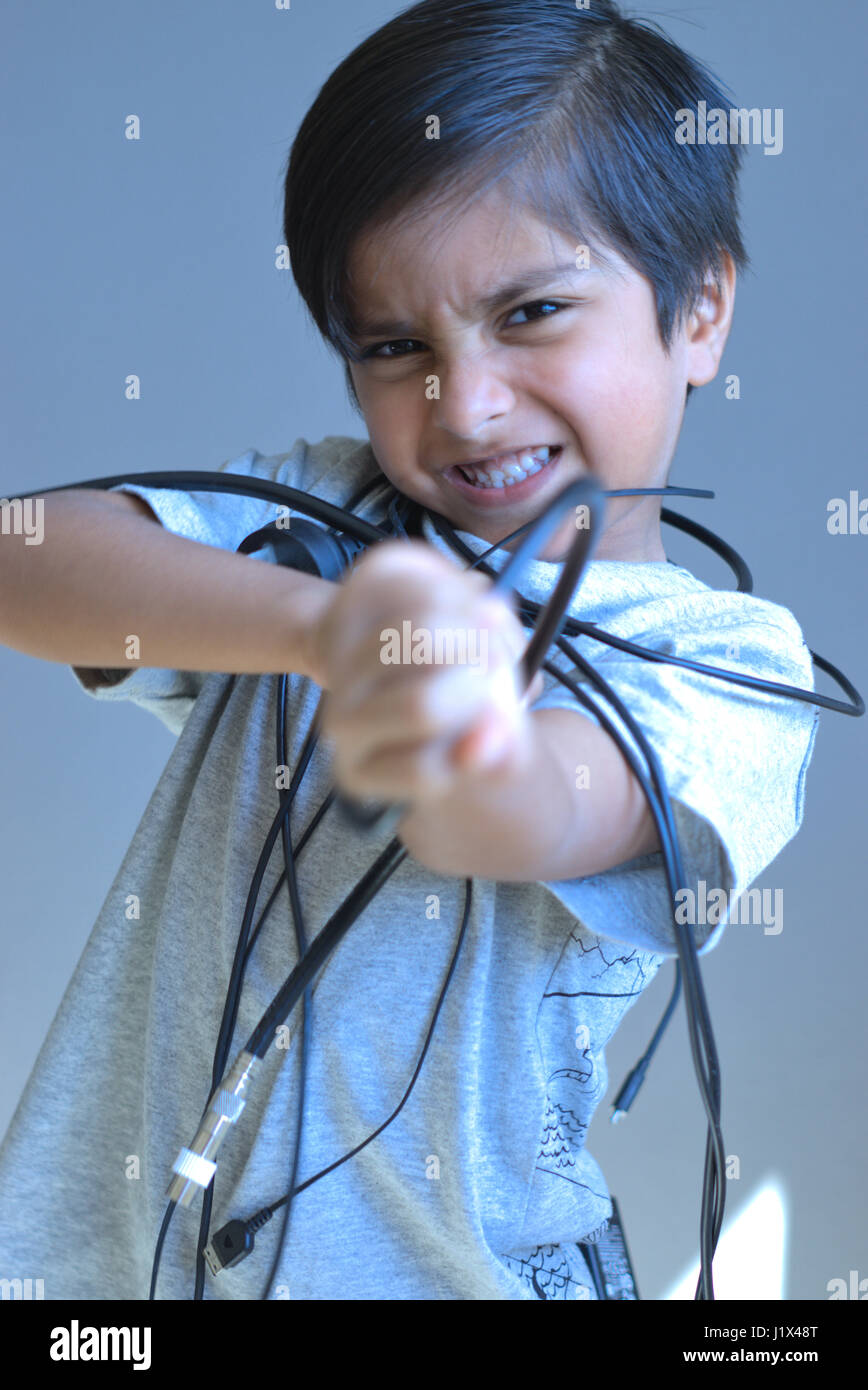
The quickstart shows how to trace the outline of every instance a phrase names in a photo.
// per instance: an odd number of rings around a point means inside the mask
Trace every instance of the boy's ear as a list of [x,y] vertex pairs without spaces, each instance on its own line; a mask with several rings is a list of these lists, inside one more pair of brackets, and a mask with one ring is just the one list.
[[736,267],[730,254],[724,251],[719,286],[711,272],[706,276],[701,298],[690,314],[685,331],[688,370],[687,382],[695,386],[705,385],[716,376],[731,326],[734,307],[736,276]]

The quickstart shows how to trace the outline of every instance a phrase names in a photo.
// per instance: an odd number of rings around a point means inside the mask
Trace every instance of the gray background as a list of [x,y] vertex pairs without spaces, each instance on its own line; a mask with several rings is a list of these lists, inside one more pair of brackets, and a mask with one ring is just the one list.
[[[124,7],[94,1],[7,9],[2,29],[2,183],[5,199],[3,394],[0,496],[125,471],[215,467],[253,445],[266,453],[287,450],[295,438],[365,433],[346,398],[340,369],[307,321],[289,273],[273,267],[281,232],[281,164],[302,116],[336,62],[401,7],[390,0],[294,0],[290,12],[234,0]],[[867,486],[864,459],[864,16],[846,0],[719,0],[638,11],[711,66],[743,105],[784,109],[784,150],[776,158],[748,148],[743,183],[744,234],[754,265],[738,289],[735,321],[719,377],[691,400],[671,482],[716,488],[716,502],[684,502],[681,509],[717,529],[748,557],[757,593],[792,608],[810,644],[868,691],[865,608],[868,537],[827,534],[827,500]],[[722,1066],[724,1146],[740,1160],[740,1177],[728,1183],[727,1222],[772,1178],[780,1184],[787,1212],[785,1299],[826,1299],[829,1279],[868,1276],[866,1068],[866,722],[827,712],[822,717],[801,833],[758,882],[784,891],[784,931],[773,937],[757,926],[734,926],[701,965]],[[1,1132],[8,1122],[105,894],[173,745],[167,729],[135,707],[101,707],[77,690],[67,668],[0,647],[3,716],[0,866],[2,877]],[[611,1087],[588,1140],[621,1204],[643,1298],[660,1300],[696,1260],[706,1127],[681,1009],[671,1024],[629,1118],[616,1128],[606,1120],[617,1088],[650,1039],[671,988],[671,964],[631,1012],[608,1050]],[[673,533],[669,554],[716,586],[730,583],[724,567]],[[129,403],[122,389],[128,372],[142,376],[143,399]],[[726,401],[723,378],[738,372],[743,398]],[[129,112],[142,119],[141,141],[123,138]]]

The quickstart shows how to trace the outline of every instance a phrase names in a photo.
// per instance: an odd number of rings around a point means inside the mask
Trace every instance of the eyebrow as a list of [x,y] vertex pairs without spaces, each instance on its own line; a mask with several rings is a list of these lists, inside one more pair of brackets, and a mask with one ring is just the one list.
[[[586,275],[595,273],[595,269],[579,267],[572,261],[556,267],[544,267],[524,272],[515,280],[481,297],[473,306],[475,312],[489,313],[523,296],[566,276]],[[408,320],[388,320],[368,318],[361,316],[353,321],[354,337],[410,337],[414,325]]]

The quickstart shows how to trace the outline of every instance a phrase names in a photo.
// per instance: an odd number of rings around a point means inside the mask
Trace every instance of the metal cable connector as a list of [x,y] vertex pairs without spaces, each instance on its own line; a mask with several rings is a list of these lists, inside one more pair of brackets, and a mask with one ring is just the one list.
[[192,1145],[188,1148],[182,1148],[173,1166],[174,1175],[166,1192],[171,1202],[188,1208],[197,1190],[204,1190],[211,1182],[217,1167],[214,1157],[231,1125],[235,1124],[244,1109],[250,1079],[261,1064],[261,1059],[249,1052],[243,1050],[209,1102]]

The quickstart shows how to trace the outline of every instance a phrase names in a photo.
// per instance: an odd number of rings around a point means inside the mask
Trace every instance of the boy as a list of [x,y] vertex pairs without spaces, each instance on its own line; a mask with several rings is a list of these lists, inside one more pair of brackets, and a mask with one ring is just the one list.
[[[294,843],[336,780],[347,794],[409,805],[396,831],[410,853],[314,979],[299,1190],[270,1296],[318,1299],[503,1299],[596,1297],[578,1242],[594,1241],[611,1215],[609,1192],[584,1138],[607,1083],[604,1047],[627,1010],[677,946],[655,824],[621,750],[550,675],[523,694],[512,673],[527,635],[479,574],[462,570],[427,515],[418,538],[376,546],[340,586],[228,553],[277,510],[253,499],[125,486],[108,495],[57,494],[46,499],[46,544],[34,558],[3,542],[4,642],[73,667],[80,684],[102,699],[136,698],[180,737],[116,877],[0,1151],[0,1264],[45,1274],[46,1298],[146,1298],[171,1163],[198,1126],[249,879],[278,804],[273,733],[277,674],[289,670],[288,765],[293,770],[323,688],[328,749],[317,749],[292,813]],[[380,523],[395,489],[448,520],[478,555],[539,514],[570,479],[591,475],[606,489],[664,485],[690,389],[715,378],[731,322],[737,268],[746,263],[735,214],[738,148],[676,144],[676,112],[702,99],[721,106],[714,80],[674,45],[602,2],[583,12],[570,3],[426,1],[377,31],[332,74],[301,126],[287,169],[285,227],[296,283],[320,330],[342,355],[368,440],[333,438],[266,459],[251,449],[229,471],[273,478],[339,503],[376,481],[357,514]],[[798,830],[816,710],[619,654],[585,637],[575,644],[615,688],[657,751],[670,792],[687,878],[740,894]],[[763,599],[712,590],[665,558],[657,498],[610,499],[602,537],[569,612],[643,645],[794,685],[812,684],[810,657],[792,615]],[[278,1201],[289,1187],[300,1062],[299,1010],[271,1049],[219,1160],[210,1232]],[[358,834],[330,810],[298,858],[304,917],[314,935],[369,867],[392,833]],[[233,1058],[298,957],[284,891],[256,943],[241,995]],[[409,621],[413,630],[489,633],[487,664],[386,664],[383,632]],[[412,1077],[465,906],[465,879],[473,880],[466,939],[422,1070],[400,1115],[356,1155],[310,1183],[384,1124]],[[198,1221],[179,1210],[163,1247],[158,1297],[191,1297]],[[257,1234],[254,1254],[208,1280],[207,1298],[259,1298],[275,1251],[276,1223]],[[538,603],[549,597],[576,526],[568,516],[520,587]],[[130,672],[119,633],[141,635],[141,661]],[[718,942],[724,923],[692,926],[703,952]],[[265,902],[283,870],[274,856],[261,887]]]

